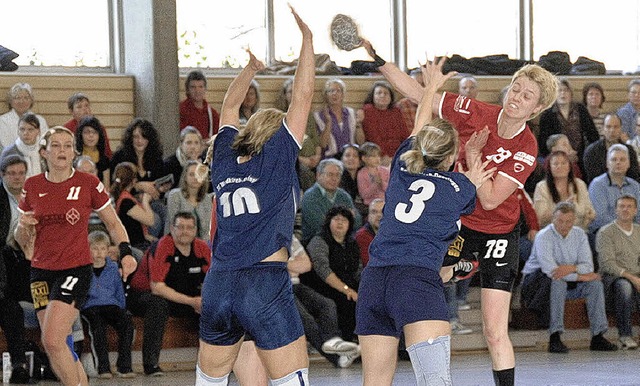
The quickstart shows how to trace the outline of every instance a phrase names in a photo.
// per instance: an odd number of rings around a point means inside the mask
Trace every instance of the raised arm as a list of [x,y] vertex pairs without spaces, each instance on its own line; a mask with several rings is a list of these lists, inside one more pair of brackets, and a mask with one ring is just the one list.
[[[432,121],[433,112],[432,108],[434,99],[438,90],[448,79],[457,74],[456,72],[451,72],[447,74],[442,74],[442,68],[447,58],[434,58],[433,63],[426,63],[422,67],[422,74],[424,81],[425,87],[421,89],[422,93],[419,105],[416,113],[415,124],[411,136],[416,135],[424,125]],[[406,76],[410,79],[420,86],[413,78]]]
[[256,73],[264,68],[264,64],[255,57],[250,50],[246,50],[250,57],[249,63],[242,70],[229,86],[224,98],[220,114],[220,125],[222,126],[226,125],[239,126],[239,109],[245,97],[251,82]]
[[286,122],[289,128],[297,140],[300,145],[303,142],[314,90],[315,70],[315,59],[313,47],[312,34],[309,28],[296,12],[294,8],[290,6],[293,15],[302,34],[302,43],[297,68],[294,77],[292,92],[292,100],[286,115]]

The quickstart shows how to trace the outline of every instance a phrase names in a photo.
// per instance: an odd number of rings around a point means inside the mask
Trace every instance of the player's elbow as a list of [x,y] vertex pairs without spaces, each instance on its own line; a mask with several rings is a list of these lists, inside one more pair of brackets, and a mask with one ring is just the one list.
[[480,203],[482,207],[484,209],[482,210],[489,211],[496,209],[499,205],[501,203],[499,203],[494,200],[487,199],[483,200],[481,198]]

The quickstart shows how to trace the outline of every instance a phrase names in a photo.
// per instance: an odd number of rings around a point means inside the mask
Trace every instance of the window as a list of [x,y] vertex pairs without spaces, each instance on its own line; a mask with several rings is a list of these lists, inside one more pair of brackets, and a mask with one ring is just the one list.
[[20,66],[66,66],[107,67],[111,66],[110,51],[110,33],[108,1],[64,0],[51,1],[31,0],[2,2],[2,23],[0,23],[0,44],[21,55],[13,61]]

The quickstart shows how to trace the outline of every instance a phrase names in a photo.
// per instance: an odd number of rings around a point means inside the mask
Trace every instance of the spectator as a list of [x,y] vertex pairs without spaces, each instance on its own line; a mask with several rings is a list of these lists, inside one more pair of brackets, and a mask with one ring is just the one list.
[[389,180],[389,169],[381,164],[381,149],[377,144],[369,142],[365,142],[360,147],[361,158],[364,165],[358,172],[357,184],[359,193],[362,198],[364,205],[368,206],[372,200],[377,198],[384,199],[385,192],[388,186]]
[[316,183],[304,193],[301,203],[302,213],[302,238],[303,245],[308,243],[321,229],[327,212],[332,206],[342,205],[351,209],[355,215],[355,226],[359,227],[361,223],[361,217],[348,193],[338,186],[343,172],[343,166],[341,162],[337,160],[328,158],[321,161],[318,166],[316,177]]
[[592,335],[590,346],[591,351],[617,351],[617,347],[602,336],[607,331],[608,325],[605,309],[604,293],[600,275],[594,272],[592,258],[586,233],[581,228],[574,226],[575,218],[575,206],[568,202],[561,202],[555,207],[553,222],[541,230],[534,242],[532,254],[523,270],[525,276],[522,293],[530,282],[530,275],[539,270],[550,279],[550,332],[549,353],[567,353],[569,350],[561,340],[560,336],[564,330],[564,308],[566,299],[586,298],[587,309]]
[[[592,119],[588,111],[584,105],[572,101],[573,92],[567,79],[562,79],[559,84],[557,98],[556,102],[551,107],[540,115],[540,132],[538,138],[539,152],[541,156],[548,156],[548,151],[545,145],[548,137],[553,134],[561,133],[566,134],[572,147],[576,150],[579,155],[583,154],[587,145],[598,140],[599,136]],[[579,164],[582,170],[584,170],[584,164],[579,159]]]
[[154,213],[149,204],[150,196],[147,192],[142,192],[140,201],[131,193],[136,181],[136,166],[129,162],[123,162],[115,168],[114,175],[114,180],[111,186],[111,193],[112,199],[115,203],[116,213],[127,230],[132,247],[137,249],[136,257],[139,258],[148,247],[155,240],[153,236],[148,233],[147,227],[153,225],[154,221]]
[[[298,174],[300,182],[300,187],[303,192],[315,183],[315,170],[322,157],[322,150],[314,117],[311,113],[308,118],[304,139],[298,155]],[[275,107],[284,112],[288,111],[291,102],[293,82],[293,78],[287,78],[284,82],[281,90],[276,99]]]
[[[69,111],[72,115],[72,119],[65,123],[63,126],[69,129],[73,133],[75,133],[80,122],[85,117],[92,116],[91,104],[87,95],[78,92],[70,96],[67,102],[67,104]],[[104,127],[102,125],[100,128],[105,139],[105,155],[110,158],[113,156],[107,133]]]
[[540,227],[544,227],[552,222],[555,207],[559,202],[566,201],[572,202],[576,207],[576,225],[587,231],[589,225],[595,217],[595,211],[589,197],[587,186],[585,182],[575,177],[573,173],[568,155],[561,151],[557,151],[550,154],[548,158],[550,162],[545,162],[546,179],[537,183],[534,195],[534,207]]
[[23,158],[27,165],[27,178],[40,173],[44,170],[43,160],[40,156],[39,148],[40,130],[40,122],[35,114],[30,113],[26,113],[20,118],[17,130],[18,136],[13,144],[4,149],[0,158],[0,162],[6,157],[10,155],[17,155]]
[[[158,364],[166,322],[169,316],[191,319],[197,325],[201,308],[201,298],[200,293],[203,280],[211,262],[210,250],[206,242],[197,238],[197,222],[193,213],[181,212],[174,217],[170,233],[164,236],[150,248],[141,264],[141,268],[132,281],[132,290],[128,298],[128,307],[137,315],[144,315],[143,364],[145,375],[162,376],[163,372]],[[151,292],[145,291],[148,284]],[[144,272],[147,267],[149,272]]]
[[338,317],[334,301],[320,294],[310,287],[300,282],[299,275],[310,271],[312,267],[309,257],[301,243],[294,236],[292,240],[291,253],[287,266],[291,279],[296,304],[301,316],[306,337],[311,345],[322,355],[330,361],[336,367],[345,368],[350,366],[360,355],[359,345],[345,341],[340,337],[340,331],[338,327]]
[[[20,118],[26,113],[30,113],[34,103],[34,96],[31,86],[27,83],[15,83],[8,92],[8,97],[7,101],[10,109],[7,113],[0,115],[0,153],[5,148],[13,144],[18,137],[16,130],[18,128]],[[39,136],[44,134],[49,129],[46,120],[41,116],[36,114],[36,117],[39,122],[37,126],[40,130]]]
[[172,174],[174,182],[171,188],[176,188],[179,184],[183,169],[189,161],[194,161],[199,160],[204,148],[204,143],[200,132],[194,126],[186,126],[180,132],[180,144],[176,150],[175,153],[164,159],[164,169]]
[[258,111],[260,102],[260,98],[259,85],[257,81],[253,79],[248,89],[244,99],[239,109],[239,113],[240,125],[246,125],[248,120],[254,113]]
[[203,138],[206,140],[218,132],[219,124],[219,115],[217,111],[209,105],[205,98],[206,94],[207,80],[204,74],[199,70],[192,70],[187,76],[185,83],[185,87],[186,99],[181,102],[179,106],[180,114],[180,132],[188,126],[195,127]]
[[[531,254],[532,245],[535,238],[540,229],[540,226],[538,221],[536,212],[533,205],[533,201],[526,191],[523,189],[518,190],[518,197],[520,204],[520,208],[521,212],[519,224],[520,231],[519,248],[519,252],[520,262],[519,267],[523,267]],[[521,282],[521,273],[516,281],[516,286]],[[457,297],[460,301],[460,296]]]
[[[197,221],[197,237],[205,241],[209,241],[210,223],[212,208],[212,193],[208,193],[208,179],[200,182],[196,177],[196,170],[200,162],[196,161],[188,161],[179,181],[179,186],[168,193],[167,198],[167,219],[173,219],[177,213],[184,212],[193,213]],[[165,234],[169,233],[172,223],[168,221],[165,226]]]
[[629,82],[628,89],[628,96],[629,102],[618,109],[617,114],[620,118],[622,123],[623,140],[633,139],[635,136],[635,124],[637,121],[640,109],[640,79],[634,79]]
[[[78,171],[86,173],[95,175],[97,178],[98,172],[96,166],[91,157],[85,155],[81,155],[76,157],[74,161],[74,168]],[[100,230],[104,232],[108,232],[106,226],[102,221],[99,216],[95,211],[92,211],[89,217],[89,233],[96,230]]]
[[86,302],[81,311],[82,316],[89,326],[92,344],[92,352],[96,354],[98,378],[103,379],[111,379],[112,375],[109,360],[109,352],[107,344],[107,325],[111,326],[117,331],[118,339],[117,376],[123,378],[132,378],[136,375],[132,369],[131,348],[134,336],[134,328],[131,315],[126,309],[124,288],[117,264],[109,255],[110,240],[108,235],[101,231],[96,231],[89,234],[89,245],[93,262],[93,277]]
[[[552,134],[547,140],[547,148],[550,154],[556,151],[562,151],[567,154],[571,163],[571,168],[573,172],[574,177],[584,180],[580,167],[578,163],[578,155],[569,142],[568,137],[564,134]],[[549,155],[544,160],[544,166],[545,170],[548,166],[547,164],[549,161]]]
[[356,132],[356,143],[361,144],[366,141],[375,143],[380,146],[382,155],[382,165],[389,166],[391,159],[394,155],[400,144],[406,139],[410,132],[405,125],[405,121],[400,110],[394,105],[395,99],[395,95],[390,84],[385,81],[376,81],[373,85],[364,102],[364,106],[357,114],[357,121],[361,126],[361,130]]
[[92,116],[87,116],[82,118],[75,132],[76,140],[76,149],[80,155],[85,155],[89,156],[96,166],[98,172],[97,176],[103,183],[107,191],[110,186],[110,160],[106,153],[106,147],[107,139],[101,129],[103,127],[99,120]]
[[337,206],[330,209],[326,214],[321,232],[310,241],[307,249],[313,265],[313,272],[303,277],[303,282],[324,296],[330,298],[337,304],[338,322],[342,339],[346,341],[353,341],[355,325],[355,307],[358,296],[357,292],[362,268],[358,246],[353,238],[354,220],[352,209],[344,206]]
[[[626,193],[630,194],[640,200],[640,183],[626,176],[629,166],[629,152],[626,146],[619,144],[614,144],[609,149],[607,153],[607,172],[595,178],[590,184],[588,189],[590,198],[596,213],[596,217],[589,227],[589,231],[593,236],[603,226],[610,223],[615,220],[615,214],[616,200],[622,195]],[[635,221],[638,222],[637,216]]]
[[478,94],[477,79],[473,76],[469,75],[463,77],[459,80],[458,87],[458,94],[467,98],[476,99]]
[[362,198],[359,193],[358,189],[357,176],[361,166],[361,160],[359,152],[359,146],[356,144],[347,144],[342,147],[340,159],[344,168],[339,186],[347,192],[352,199],[355,206],[360,210],[361,214],[366,207],[364,206]]
[[376,198],[371,201],[368,208],[367,223],[356,231],[355,238],[359,246],[360,256],[363,268],[368,264],[369,258],[369,246],[373,240],[379,229],[383,211],[384,203],[384,199]]
[[325,158],[335,156],[346,145],[356,143],[356,112],[350,107],[344,106],[344,101],[346,90],[345,84],[341,79],[335,78],[331,78],[325,83],[324,92],[323,90],[325,107],[313,113],[318,128],[320,143]]
[[[404,118],[406,127],[408,131],[412,132],[415,124],[416,112],[419,105],[408,97],[404,97],[394,104],[401,112]],[[409,75],[414,79],[422,86],[425,86],[422,78],[422,73],[420,68],[416,68],[411,71]]]
[[640,225],[634,222],[638,210],[636,197],[629,195],[621,195],[616,202],[616,220],[602,227],[598,232],[596,240],[596,246],[607,302],[615,312],[616,324],[622,349],[634,349],[639,346],[632,336],[632,312],[639,305],[640,277],[640,262],[638,258],[640,251]]
[[600,175],[606,171],[606,158],[607,150],[614,144],[622,144],[629,149],[630,165],[626,175],[636,181],[640,181],[640,168],[638,164],[637,154],[631,145],[626,145],[622,138],[621,123],[620,118],[615,114],[606,114],[604,121],[603,137],[588,146],[584,153],[583,159],[584,163],[583,169],[586,183],[589,184],[595,177]]
[[640,116],[639,114],[636,120],[635,129],[635,131],[636,135],[631,139],[626,142],[627,144],[632,146],[633,149],[637,155],[639,164],[640,162],[640,136],[637,134],[640,134]]
[[603,133],[605,113],[601,110],[606,99],[603,88],[599,83],[592,82],[584,84],[582,92],[583,96],[582,103],[586,106],[589,113],[600,136],[602,137]]

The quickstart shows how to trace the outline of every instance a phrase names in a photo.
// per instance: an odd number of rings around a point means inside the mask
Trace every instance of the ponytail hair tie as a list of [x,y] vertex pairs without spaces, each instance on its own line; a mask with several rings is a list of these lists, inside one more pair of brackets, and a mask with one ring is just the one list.
[[422,155],[426,157],[427,155],[427,151],[425,149],[421,149]]
[[116,178],[114,181],[117,183],[121,183],[121,179],[120,178]]

